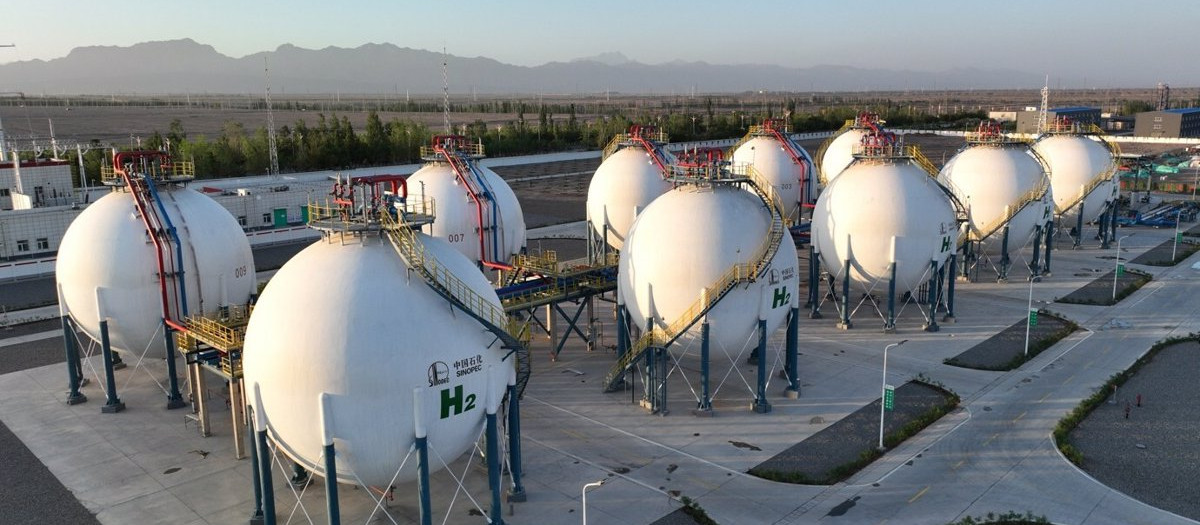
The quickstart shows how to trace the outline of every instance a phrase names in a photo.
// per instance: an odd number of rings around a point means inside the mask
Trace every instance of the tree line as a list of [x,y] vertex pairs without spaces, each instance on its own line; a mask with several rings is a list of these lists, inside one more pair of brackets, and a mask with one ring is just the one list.
[[[796,112],[794,100],[780,107],[751,111],[719,109],[710,98],[705,104],[663,111],[644,110],[631,115],[620,112],[580,119],[573,105],[539,106],[526,117],[527,105],[519,104],[515,120],[489,124],[479,120],[454,126],[454,132],[483,145],[488,156],[511,156],[573,150],[601,149],[617,134],[627,132],[632,124],[653,125],[666,132],[672,142],[736,138],[745,134],[749,126],[763,122],[764,118],[784,117],[794,132],[836,130],[863,109],[880,113],[890,127],[911,126],[972,129],[986,114],[978,111],[934,115],[909,107],[884,102],[868,107],[829,108],[814,112]],[[418,149],[445,131],[408,119],[395,118],[386,122],[373,110],[368,113],[364,129],[357,131],[345,115],[319,113],[312,124],[303,119],[277,127],[276,140],[280,171],[284,173],[416,163],[421,161]],[[220,178],[267,174],[270,162],[268,130],[264,127],[249,130],[240,121],[226,121],[219,136],[190,135],[179,119],[173,119],[165,133],[156,130],[140,144],[142,149],[168,149],[175,155],[195,162],[197,178]],[[104,150],[96,149],[85,153],[84,164],[89,181],[98,181]]]

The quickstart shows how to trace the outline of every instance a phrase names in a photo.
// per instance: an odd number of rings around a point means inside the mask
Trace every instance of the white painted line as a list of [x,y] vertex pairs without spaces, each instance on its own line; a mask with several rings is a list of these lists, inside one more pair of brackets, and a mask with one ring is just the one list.
[[62,330],[54,330],[43,332],[12,337],[10,338],[0,339],[0,348],[22,344],[29,342],[49,339],[62,336]]

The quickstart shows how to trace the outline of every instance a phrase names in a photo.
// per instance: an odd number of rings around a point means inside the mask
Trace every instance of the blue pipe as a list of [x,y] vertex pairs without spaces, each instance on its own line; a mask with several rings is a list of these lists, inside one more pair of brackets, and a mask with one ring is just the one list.
[[[160,199],[152,179],[148,177],[143,176],[155,204],[160,211],[162,218],[166,223],[168,232],[174,242],[175,246],[176,270],[179,276],[176,280],[178,284],[181,307],[181,313],[185,318],[188,314],[187,299],[181,243],[176,230]],[[165,315],[169,316],[169,312],[164,312]],[[160,279],[165,277],[160,275]]]
[[468,162],[467,165],[472,173],[476,178],[480,186],[484,191],[483,196],[489,200],[492,213],[492,254],[491,261],[496,262],[502,262],[497,257],[499,248],[498,243],[498,227],[499,223],[497,207],[493,192],[484,180],[482,174],[473,162]]

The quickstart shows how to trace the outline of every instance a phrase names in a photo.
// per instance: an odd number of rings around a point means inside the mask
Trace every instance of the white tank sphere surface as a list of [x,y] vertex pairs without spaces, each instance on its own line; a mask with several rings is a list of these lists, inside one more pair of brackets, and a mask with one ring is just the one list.
[[986,251],[999,253],[1001,232],[1009,208],[1015,210],[1022,199],[1044,185],[1046,192],[1041,198],[1024,206],[1009,221],[1010,250],[1021,247],[1035,232],[1037,227],[1053,218],[1053,203],[1048,178],[1039,162],[1031,155],[1024,144],[1008,145],[975,145],[961,151],[949,160],[938,175],[939,180],[954,189],[959,200],[968,208],[973,229],[988,237],[984,244]]
[[[633,322],[644,330],[650,320],[659,327],[671,324],[701,297],[701,290],[711,285],[735,264],[751,262],[766,238],[771,218],[758,196],[738,188],[721,185],[710,187],[684,185],[658,198],[639,217],[633,227],[619,261],[618,289]],[[760,314],[766,319],[769,333],[781,327],[798,292],[797,257],[787,237],[772,258],[767,276],[755,282],[740,285],[728,294],[709,312],[710,336],[714,351],[721,349],[733,356],[757,341],[753,337]],[[697,324],[691,329],[696,335],[700,332]]]
[[[472,446],[482,426],[489,396],[502,397],[512,366],[492,334],[477,321],[452,307],[406,266],[387,242],[373,237],[362,243],[318,242],[298,254],[276,273],[258,301],[247,329],[243,362],[247,394],[251,402],[257,386],[267,424],[276,442],[293,460],[323,476],[322,425],[318,404],[322,394],[328,395],[329,434],[337,447],[337,476],[340,482],[355,483],[358,478],[369,486],[388,487],[414,441],[413,388],[423,390],[423,415],[431,449],[450,462]],[[480,271],[445,241],[418,234],[426,251],[493,307],[501,308],[498,298]],[[415,480],[417,463],[414,455],[405,465],[396,481]],[[495,376],[489,393],[488,370]],[[436,470],[441,464],[435,460],[430,468]]]
[[[131,195],[123,191],[108,194],[86,208],[72,223],[64,235],[57,257],[56,276],[64,304],[74,320],[93,339],[100,341],[97,287],[104,316],[108,318],[111,344],[117,350],[157,357],[165,356],[165,343],[162,330],[163,315],[156,253]],[[188,314],[210,313],[225,305],[247,303],[256,286],[253,257],[247,237],[231,214],[211,198],[187,188],[170,189],[163,187],[158,192],[167,216],[175,227],[182,246],[184,285]],[[169,243],[169,257],[176,255],[173,243]]]
[[[1111,153],[1104,145],[1083,135],[1060,134],[1045,136],[1034,143],[1033,149],[1044,158],[1049,167],[1056,211],[1066,219],[1075,218],[1079,213],[1079,205],[1081,194],[1097,177],[1113,171],[1114,161]],[[1105,203],[1115,197],[1116,188],[1110,176],[1085,195],[1082,201],[1085,221],[1095,220],[1103,211]]]
[[821,160],[821,172],[824,184],[828,185],[854,160],[853,152],[861,143],[862,137],[866,135],[869,130],[858,128],[851,128],[834,138],[823,154]]
[[801,179],[804,175],[805,166],[795,163],[792,155],[787,150],[790,146],[782,143],[773,137],[759,136],[745,142],[733,153],[732,160],[733,165],[747,164],[753,166],[754,170],[771,183],[780,199],[786,217],[798,218],[799,202],[801,195]]
[[915,290],[928,279],[928,271],[935,260],[940,267],[955,248],[958,232],[954,207],[941,188],[923,169],[910,162],[860,162],[851,165],[823,191],[813,212],[812,237],[826,270],[840,279],[847,259],[851,260],[850,279],[864,287],[879,283],[885,293],[892,255],[892,239],[896,237],[895,250],[897,289],[900,293]]
[[[603,161],[594,174],[589,185],[586,204],[589,223],[598,236],[607,239],[609,246],[621,251],[637,213],[644,209],[655,199],[671,189],[671,184],[665,180],[663,174],[644,149],[636,147],[626,147],[618,150]],[[608,229],[605,234],[605,224]]]
[[[409,195],[431,197],[435,204],[435,221],[423,229],[424,232],[447,241],[461,253],[474,261],[480,261],[479,210],[449,164],[442,162],[433,162],[425,165],[407,179]],[[483,207],[485,225],[491,225],[495,219],[499,225],[494,236],[488,231],[485,245],[490,249],[495,243],[500,261],[495,262],[506,263],[525,246],[526,227],[521,207],[515,194],[505,181],[493,171],[483,166],[477,166],[485,185],[495,198],[495,218],[486,203]]]

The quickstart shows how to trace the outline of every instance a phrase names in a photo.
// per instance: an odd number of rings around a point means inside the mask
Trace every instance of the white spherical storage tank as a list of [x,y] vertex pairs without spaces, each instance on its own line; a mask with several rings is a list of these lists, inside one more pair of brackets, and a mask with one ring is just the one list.
[[[162,326],[163,315],[156,254],[130,192],[116,191],[101,198],[81,212],[65,233],[58,252],[56,276],[66,310],[88,336],[100,341],[100,309],[109,322],[110,339],[113,349],[162,358],[166,352]],[[175,228],[182,247],[184,287],[189,315],[214,312],[223,305],[247,304],[256,287],[254,260],[248,240],[234,217],[214,200],[191,189],[162,187],[158,191],[162,205]],[[167,258],[175,256],[174,244],[168,244]]]
[[[598,238],[606,240],[609,246],[617,250],[622,250],[627,235],[638,213],[643,210],[654,200],[671,189],[671,184],[664,179],[664,175],[646,150],[639,147],[624,147],[606,158],[596,170],[589,184],[586,205],[588,221]],[[664,161],[668,164],[673,160],[669,158]]]
[[[657,199],[639,216],[632,229],[619,263],[618,292],[628,310],[631,322],[643,329],[651,322],[660,327],[673,323],[701,297],[701,291],[715,282],[737,263],[751,263],[767,238],[771,217],[763,202],[756,194],[728,185],[683,185]],[[784,322],[790,306],[798,297],[798,263],[795,251],[787,237],[771,259],[768,276],[751,283],[739,285],[718,302],[708,315],[713,350],[735,355],[756,342],[754,335],[760,314],[766,320],[768,333],[778,329]],[[700,333],[698,324],[691,330]]]
[[[476,320],[453,308],[406,265],[386,241],[369,236],[361,243],[317,242],[300,253],[282,267],[262,293],[246,331],[243,362],[248,401],[252,403],[257,389],[269,434],[287,455],[309,470],[323,475],[322,435],[326,428],[336,447],[338,481],[388,487],[403,462],[397,483],[416,479],[416,455],[404,462],[414,438],[414,387],[423,390],[423,417],[433,458],[443,457],[448,463],[471,447],[483,425],[488,398],[500,400],[513,367],[493,335]],[[500,309],[500,301],[481,272],[446,241],[418,233],[427,255],[436,259],[490,305]],[[323,423],[320,405],[323,396],[327,398]],[[440,468],[440,461],[431,461],[431,471]]]
[[840,278],[845,270],[845,261],[850,260],[850,280],[867,287],[888,281],[893,256],[896,263],[896,289],[898,293],[913,291],[928,280],[931,263],[943,264],[955,249],[958,234],[955,208],[941,187],[922,168],[911,162],[898,159],[895,161],[857,161],[845,170],[822,193],[815,206],[812,227],[812,240],[826,271]]
[[1103,144],[1084,135],[1066,134],[1053,134],[1044,136],[1034,143],[1033,149],[1044,158],[1049,168],[1056,210],[1066,222],[1078,216],[1080,201],[1083,205],[1084,221],[1092,221],[1099,217],[1105,208],[1105,203],[1116,198],[1118,187],[1114,181],[1115,173],[1115,160],[1111,152]]
[[859,128],[851,128],[834,138],[826,148],[822,155],[820,167],[823,184],[828,185],[854,160],[853,153],[860,145],[863,137],[868,134],[871,130]]
[[801,180],[805,175],[805,166],[795,162],[787,150],[790,146],[780,142],[773,137],[759,136],[746,141],[734,151],[731,162],[735,165],[748,164],[773,186],[781,201],[785,217],[798,217],[799,202],[801,195]]
[[[975,144],[959,152],[947,162],[938,175],[939,181],[953,189],[958,199],[968,209],[973,235],[984,237],[983,249],[990,253],[999,253],[1002,244],[1000,239],[1005,221],[1009,225],[1009,249],[1019,248],[1032,238],[1038,227],[1053,219],[1053,198],[1048,177],[1042,165],[1024,143],[1006,144]],[[1006,220],[1010,210],[1017,213]]]
[[[422,229],[425,233],[447,241],[457,250],[471,260],[479,262],[483,260],[480,243],[480,210],[449,164],[444,162],[432,162],[425,165],[407,179],[409,194],[418,197],[431,197],[435,203],[435,221]],[[485,198],[482,208],[484,226],[498,225],[494,230],[485,232],[484,247],[491,253],[487,254],[489,262],[506,263],[525,246],[526,227],[521,207],[516,195],[504,180],[492,170],[477,164],[477,169],[482,176],[484,188],[493,196],[494,206],[489,206]]]

